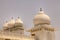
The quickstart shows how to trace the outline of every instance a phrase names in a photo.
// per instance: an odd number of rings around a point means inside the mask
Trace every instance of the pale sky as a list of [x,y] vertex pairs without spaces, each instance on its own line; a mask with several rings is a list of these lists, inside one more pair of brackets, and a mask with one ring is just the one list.
[[15,19],[19,16],[24,23],[25,30],[26,29],[34,27],[33,26],[33,19],[34,17],[38,12],[40,8],[44,8],[43,9],[47,15],[49,15],[51,19],[51,23],[52,27],[53,27],[57,28],[56,35],[55,33],[56,39],[57,40],[59,40],[60,38],[60,0],[0,0],[0,28],[4,27],[3,26],[3,22],[4,24],[6,20],[7,21],[11,19],[11,17],[15,17],[13,18]]

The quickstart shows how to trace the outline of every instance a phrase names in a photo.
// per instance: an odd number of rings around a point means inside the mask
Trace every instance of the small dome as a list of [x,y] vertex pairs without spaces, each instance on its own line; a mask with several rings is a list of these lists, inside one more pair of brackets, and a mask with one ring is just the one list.
[[18,26],[16,25],[21,26],[23,25],[23,21],[18,17],[15,21],[15,26]]
[[34,22],[35,26],[37,24],[50,24],[50,17],[44,13],[44,10],[43,12],[41,8],[39,12],[34,18]]
[[6,20],[6,23],[2,26],[5,28],[9,27],[8,26],[8,22]]
[[23,23],[23,21],[18,17],[15,22],[16,23]]
[[15,20],[13,18],[12,16],[12,18],[8,23],[9,26],[13,26],[15,24]]

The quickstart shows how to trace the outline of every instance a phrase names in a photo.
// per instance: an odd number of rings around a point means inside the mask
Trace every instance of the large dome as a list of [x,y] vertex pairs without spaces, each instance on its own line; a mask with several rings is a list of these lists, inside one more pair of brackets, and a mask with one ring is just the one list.
[[44,13],[44,10],[43,12],[41,8],[39,12],[34,18],[34,21],[33,21],[35,25],[40,24],[50,24],[50,17]]

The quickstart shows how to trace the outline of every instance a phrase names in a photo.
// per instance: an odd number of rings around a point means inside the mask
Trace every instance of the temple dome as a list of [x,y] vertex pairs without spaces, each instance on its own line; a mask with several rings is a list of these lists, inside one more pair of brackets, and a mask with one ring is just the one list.
[[13,27],[15,23],[15,19],[14,21],[13,16],[9,22],[8,21],[8,26]]
[[6,22],[3,26],[5,30],[6,29],[19,26],[19,27],[22,26],[23,28],[23,22],[19,17],[15,20],[14,21],[13,16],[10,21]]
[[3,26],[5,30],[8,26],[8,22],[6,20],[6,22]]
[[17,26],[23,26],[23,21],[18,17],[15,21],[15,26],[19,25]]
[[40,10],[36,16],[34,17],[34,21],[33,22],[35,25],[40,24],[50,24],[50,17],[44,13],[44,12],[41,8]]

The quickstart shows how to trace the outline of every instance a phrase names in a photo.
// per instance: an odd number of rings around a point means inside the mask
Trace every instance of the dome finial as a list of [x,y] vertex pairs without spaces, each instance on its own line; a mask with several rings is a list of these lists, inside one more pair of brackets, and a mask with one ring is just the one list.
[[42,11],[42,8],[40,8],[40,11]]

